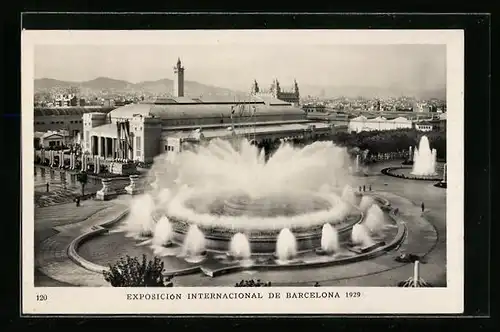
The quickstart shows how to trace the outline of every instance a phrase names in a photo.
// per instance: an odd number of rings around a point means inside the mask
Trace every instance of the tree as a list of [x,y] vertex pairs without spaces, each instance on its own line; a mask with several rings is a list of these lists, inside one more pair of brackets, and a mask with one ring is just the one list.
[[88,180],[88,176],[86,172],[82,171],[77,176],[77,181],[80,183],[82,192],[82,196],[84,196],[84,191],[86,183],[87,185]]
[[109,271],[105,271],[103,272],[105,280],[110,283],[114,287],[173,287],[172,276],[163,276],[164,264],[160,258],[156,257],[149,261],[144,253],[141,261],[135,257],[126,256],[114,264],[109,266]]

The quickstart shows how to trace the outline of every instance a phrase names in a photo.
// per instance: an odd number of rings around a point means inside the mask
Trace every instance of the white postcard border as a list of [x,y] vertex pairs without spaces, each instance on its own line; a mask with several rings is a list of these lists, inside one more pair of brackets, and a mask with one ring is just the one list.
[[[22,290],[21,313],[26,314],[260,314],[409,314],[413,313],[428,314],[462,313],[464,303],[464,182],[464,35],[462,30],[224,30],[142,31],[59,31],[23,30],[22,35],[22,175],[23,192],[22,203]],[[162,44],[259,43],[290,44],[299,34],[312,44],[447,44],[447,157],[448,177],[446,226],[447,232],[447,288],[353,287],[277,287],[255,288],[214,287],[184,287],[135,289],[79,287],[34,287],[34,220],[33,139],[34,48],[35,44]],[[261,293],[264,299],[226,300],[187,300],[187,293]],[[285,299],[286,292],[338,292],[341,298],[313,299]],[[144,294],[180,294],[182,300],[127,300],[127,293]],[[357,298],[346,298],[346,292],[360,292],[362,296]],[[268,299],[269,293],[281,293],[281,299]],[[47,295],[47,301],[37,301],[37,295]]]

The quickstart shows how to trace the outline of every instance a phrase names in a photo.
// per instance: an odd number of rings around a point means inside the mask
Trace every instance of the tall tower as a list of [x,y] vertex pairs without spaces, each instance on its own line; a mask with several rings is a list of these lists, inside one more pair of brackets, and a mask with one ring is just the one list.
[[179,57],[177,63],[174,68],[173,95],[175,97],[183,97],[184,95],[184,68],[181,63],[180,58]]

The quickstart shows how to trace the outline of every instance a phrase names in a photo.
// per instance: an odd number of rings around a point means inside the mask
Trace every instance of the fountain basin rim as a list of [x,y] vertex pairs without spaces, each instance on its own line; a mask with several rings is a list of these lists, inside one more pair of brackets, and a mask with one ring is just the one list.
[[394,177],[407,180],[429,181],[441,181],[443,180],[440,176],[439,174],[426,176],[408,175],[408,176],[396,173],[395,170],[402,169],[413,169],[410,167],[398,166],[394,166],[392,167],[388,167],[381,170],[381,173],[385,175]]
[[[274,264],[271,265],[267,264],[253,264],[250,268],[261,271],[270,270],[298,269],[303,268],[316,268],[330,266],[340,265],[357,262],[377,257],[396,248],[403,242],[407,235],[407,227],[403,222],[395,221],[398,227],[398,231],[395,237],[390,242],[378,247],[371,251],[358,254],[354,256],[337,259],[332,258],[331,260],[323,260],[315,262],[292,262],[289,264],[284,265]],[[237,263],[220,268],[211,270],[202,263],[200,266],[201,271],[208,276],[215,277],[224,274],[246,270],[248,268]]]
[[[326,221],[330,218],[334,218],[337,211],[341,204],[349,204],[348,202],[342,201],[338,193],[332,192],[328,194],[309,191],[301,191],[300,195],[296,193],[294,197],[299,197],[306,194],[309,197],[314,197],[322,201],[330,206],[329,208],[306,212],[290,216],[279,215],[275,216],[249,216],[239,215],[235,216],[205,212],[199,212],[186,205],[186,202],[197,197],[203,197],[204,194],[212,194],[206,190],[196,191],[193,189],[177,195],[171,200],[166,208],[169,211],[175,211],[175,213],[170,213],[172,216],[183,219],[191,219],[196,218],[200,220],[196,223],[214,224],[232,226],[234,218],[244,218],[248,224],[252,224],[253,228],[265,225],[274,224],[278,221],[280,224],[283,219],[286,225],[286,220],[293,220],[298,223],[306,223],[302,220],[309,220],[319,218]],[[220,195],[221,201],[226,195],[230,197],[232,191],[221,191]]]
[[[276,237],[283,228],[289,228],[295,236],[297,240],[310,238],[315,236],[319,233],[321,233],[321,229],[328,221],[323,221],[316,224],[306,225],[295,227],[281,227],[262,229],[248,228],[250,229],[234,228],[226,228],[222,226],[216,225],[209,227],[188,221],[179,221],[172,217],[167,217],[173,225],[173,231],[177,233],[177,234],[186,235],[190,226],[193,225],[197,226],[203,233],[205,238],[216,240],[226,240],[238,233],[242,233],[243,234],[251,239],[257,239],[263,242],[267,241],[272,242],[276,242]],[[360,223],[364,218],[364,213],[360,211],[356,211],[359,213],[348,215],[354,219],[348,223],[346,223],[347,217],[343,222],[343,227],[336,229],[339,234],[347,232],[356,224]],[[182,223],[186,225],[186,227],[175,227],[175,223]],[[252,230],[254,232],[270,233],[260,235],[252,234]],[[158,222],[159,218],[153,215],[152,217],[155,222]],[[335,223],[329,223],[335,227]],[[311,231],[315,229],[316,227],[318,231]],[[300,232],[296,230],[300,228]]]
[[70,259],[75,263],[80,266],[88,270],[93,272],[102,273],[110,268],[96,264],[87,260],[78,254],[78,250],[81,245],[85,242],[93,238],[109,232],[109,227],[123,220],[129,213],[129,209],[128,208],[117,216],[100,224],[95,226],[88,232],[84,233],[73,239],[67,249],[67,254]]

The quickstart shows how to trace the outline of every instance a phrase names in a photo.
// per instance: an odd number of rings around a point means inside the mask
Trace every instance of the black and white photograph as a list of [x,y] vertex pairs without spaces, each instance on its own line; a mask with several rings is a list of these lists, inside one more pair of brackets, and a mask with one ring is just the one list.
[[[23,119],[23,212],[23,284],[31,299],[25,310],[82,312],[88,309],[129,312],[143,300],[145,312],[298,312],[373,312],[459,312],[462,305],[463,271],[463,36],[460,31],[268,30],[188,30],[176,31],[23,31]],[[38,302],[49,301],[52,293],[67,299],[42,308]],[[386,297],[387,308],[372,309],[375,298]],[[397,294],[408,294],[408,300],[401,304]],[[79,304],[64,302],[80,296]]]

